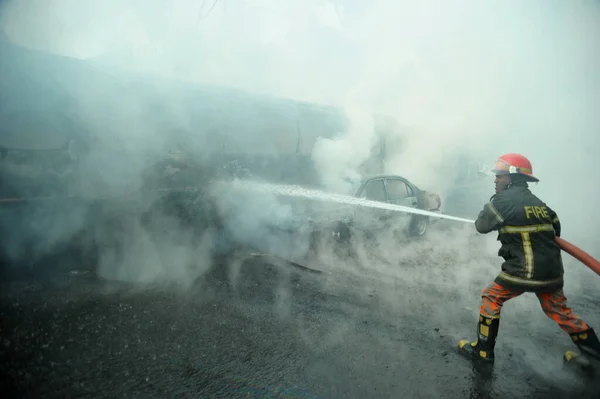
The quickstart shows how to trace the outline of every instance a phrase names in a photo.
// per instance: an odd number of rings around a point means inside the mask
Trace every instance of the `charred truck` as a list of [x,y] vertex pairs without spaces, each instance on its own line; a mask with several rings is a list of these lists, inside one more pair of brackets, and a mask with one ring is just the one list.
[[[227,230],[207,191],[212,181],[249,176],[272,182],[317,187],[320,180],[310,154],[318,137],[331,138],[347,129],[348,121],[338,108],[252,94],[227,88],[202,86],[126,71],[89,61],[50,54],[0,42],[0,254],[5,272],[18,263],[21,270],[40,270],[50,263],[47,258],[60,254],[66,268],[80,265],[118,264],[132,254],[131,248],[140,237],[161,237],[153,243],[158,249],[166,240],[181,241],[184,234],[188,246],[193,247],[209,229],[216,238],[211,247],[216,257],[226,254],[240,245]],[[376,116],[378,140],[361,171],[365,176],[383,173],[386,154],[399,151],[402,144],[397,124],[392,118]]]

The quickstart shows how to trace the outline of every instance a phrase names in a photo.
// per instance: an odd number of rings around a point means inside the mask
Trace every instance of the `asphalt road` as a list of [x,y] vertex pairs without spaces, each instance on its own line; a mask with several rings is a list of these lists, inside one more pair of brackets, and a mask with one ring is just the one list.
[[[344,264],[330,265],[318,264],[321,273],[305,270],[283,263],[260,258],[247,260],[234,280],[221,272],[205,275],[186,290],[173,286],[136,286],[102,280],[84,268],[71,272],[61,270],[38,279],[33,275],[6,280],[1,283],[0,384],[3,398],[58,398],[79,397],[102,398],[496,398],[597,398],[600,385],[564,368],[561,362],[562,351],[573,348],[569,338],[540,311],[534,296],[521,297],[505,305],[497,351],[497,360],[492,372],[475,369],[455,352],[459,338],[473,338],[480,290],[493,274],[498,263],[484,266],[486,256],[454,254],[451,249],[432,250],[422,244],[393,266]],[[570,304],[592,324],[600,328],[596,294],[583,291],[569,295]],[[469,263],[470,269],[455,266]]]

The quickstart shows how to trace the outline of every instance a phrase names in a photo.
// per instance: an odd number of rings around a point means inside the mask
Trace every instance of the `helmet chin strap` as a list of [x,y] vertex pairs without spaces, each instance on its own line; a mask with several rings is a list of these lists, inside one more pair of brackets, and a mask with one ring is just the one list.
[[[513,184],[512,178],[511,176],[509,183],[504,186],[503,190],[509,189]],[[515,168],[511,166],[511,170],[513,168]]]

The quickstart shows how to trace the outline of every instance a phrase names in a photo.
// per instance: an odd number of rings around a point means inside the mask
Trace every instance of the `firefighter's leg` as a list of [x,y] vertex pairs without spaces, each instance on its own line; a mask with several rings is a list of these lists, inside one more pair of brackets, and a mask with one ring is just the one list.
[[[600,361],[600,341],[592,328],[580,317],[574,314],[571,309],[567,306],[567,300],[562,290],[551,292],[538,293],[537,296],[546,315],[557,323],[571,338],[583,354],[587,355]],[[565,356],[565,360],[570,360],[578,355],[572,352],[568,352]]]
[[477,332],[476,339],[473,343],[468,340],[461,340],[458,345],[460,354],[472,359],[482,360],[491,362],[494,361],[494,350],[499,327],[501,310],[503,305],[506,301],[516,297],[522,293],[509,290],[494,281],[483,290],[481,295],[482,299],[480,311],[479,321],[477,325]]

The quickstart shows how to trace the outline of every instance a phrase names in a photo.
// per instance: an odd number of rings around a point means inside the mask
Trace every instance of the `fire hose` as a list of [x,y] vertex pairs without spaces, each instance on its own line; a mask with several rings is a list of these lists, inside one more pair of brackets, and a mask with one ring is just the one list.
[[578,247],[571,243],[559,237],[555,237],[556,242],[561,249],[569,254],[581,262],[597,274],[600,275],[600,262],[584,251]]

